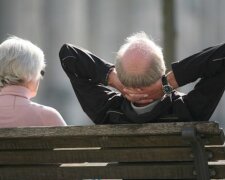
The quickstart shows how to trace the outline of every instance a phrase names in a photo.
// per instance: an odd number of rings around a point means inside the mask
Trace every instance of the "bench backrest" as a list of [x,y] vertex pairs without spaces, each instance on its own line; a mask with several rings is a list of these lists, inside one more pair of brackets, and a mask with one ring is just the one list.
[[47,127],[9,128],[0,129],[0,179],[44,180],[59,179],[67,180],[74,179],[136,179],[200,179],[198,166],[201,160],[196,160],[196,155],[195,141],[192,133],[185,130],[189,128],[196,130],[195,135],[203,148],[203,157],[208,161],[205,170],[214,179],[225,179],[225,159],[224,136],[223,131],[219,129],[218,124],[211,122],[202,122],[200,123],[157,123],[133,125],[101,125],[87,126]]

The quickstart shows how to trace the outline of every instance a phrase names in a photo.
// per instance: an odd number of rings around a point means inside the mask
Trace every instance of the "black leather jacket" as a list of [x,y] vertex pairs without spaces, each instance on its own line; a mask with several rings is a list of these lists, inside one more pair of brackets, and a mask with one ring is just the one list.
[[110,69],[115,66],[103,60],[86,50],[74,46],[69,44],[64,44],[61,49],[59,55],[61,62],[63,68],[70,80],[77,97],[83,109],[95,124],[109,124],[132,123],[162,122],[191,121],[207,121],[211,116],[222,96],[225,88],[225,44],[214,46],[197,53],[179,62],[172,63],[172,69],[179,86],[182,86],[200,79],[192,91],[185,95],[175,91],[173,93],[172,100],[168,97],[164,98],[156,105],[152,111],[139,115],[133,110],[129,102],[118,92],[107,87],[107,80]]

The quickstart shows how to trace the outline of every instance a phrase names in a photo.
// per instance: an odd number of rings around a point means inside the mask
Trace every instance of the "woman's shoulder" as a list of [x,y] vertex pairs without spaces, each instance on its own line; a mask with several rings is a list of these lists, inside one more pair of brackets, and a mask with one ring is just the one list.
[[63,118],[59,112],[55,108],[41,104],[34,102],[31,101],[30,104],[32,109],[33,108],[35,111],[39,112],[42,118],[46,124],[47,125],[66,125],[66,124]]
[[30,105],[32,108],[36,108],[44,111],[54,111],[52,112],[58,111],[56,109],[50,106],[45,105],[41,104],[31,101],[30,100]]

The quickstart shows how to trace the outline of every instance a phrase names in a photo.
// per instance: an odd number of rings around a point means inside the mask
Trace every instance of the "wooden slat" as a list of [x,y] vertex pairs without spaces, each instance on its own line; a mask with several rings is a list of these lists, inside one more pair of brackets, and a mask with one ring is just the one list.
[[110,125],[75,126],[59,127],[38,127],[16,128],[4,128],[0,129],[0,138],[15,138],[20,137],[18,138],[46,137],[50,137],[73,136],[71,137],[80,136],[123,136],[123,135],[127,136],[131,135],[132,137],[135,133],[136,136],[143,135],[154,135],[181,134],[182,129],[185,127],[195,127],[199,133],[206,134],[220,134],[221,130],[218,128],[218,124],[214,122],[174,122],[172,123],[159,123],[137,124]]
[[224,163],[213,165],[209,165],[210,170],[212,171],[213,169],[213,175],[215,172],[215,175],[210,178],[215,179],[222,179],[220,180],[224,179],[223,180],[225,179],[225,162],[222,162]]
[[[6,139],[0,139],[0,150],[11,149],[44,149],[65,148],[88,147],[146,147],[179,146],[189,146],[188,142],[182,139],[181,135],[167,135],[166,138],[162,135],[156,135],[152,136],[105,136],[77,137],[54,137],[50,138],[46,137],[38,138],[26,138]],[[216,136],[205,137],[205,144],[211,145],[209,144],[219,145],[223,144],[219,135],[214,135]]]
[[206,152],[210,153],[209,156],[208,162],[209,161],[213,161],[224,160],[225,162],[225,146],[217,146],[209,147],[211,146],[207,147],[206,148]]
[[[2,166],[0,169],[0,179],[21,180],[46,180],[55,179],[59,180],[78,179],[103,178],[107,179],[111,178],[118,179],[124,178],[139,179],[194,179],[196,178],[193,174],[194,167],[188,163],[180,163],[176,164],[158,164],[150,165],[152,164],[136,165],[120,165],[88,167],[80,167],[69,165],[68,167],[44,166],[10,166],[12,167]],[[225,165],[211,165],[210,168],[215,171],[215,175],[210,178],[214,179],[224,179],[225,175]]]
[[99,167],[98,166],[92,167],[79,167],[75,166],[63,167],[42,167],[38,166],[30,167],[23,166],[17,167],[4,167],[0,168],[0,179],[21,180],[48,180],[52,179],[56,180],[69,180],[76,179],[74,180],[98,178],[105,179],[166,179],[193,179],[196,177],[192,174],[193,168],[192,164],[186,163],[170,164],[166,163],[164,164],[141,164],[115,165]]
[[191,155],[193,151],[189,148],[153,148],[129,148],[131,149],[123,148],[118,149],[100,149],[78,150],[68,150],[42,151],[38,150],[28,151],[6,151],[0,153],[0,164],[6,164],[4,165],[13,164],[39,164],[48,163],[46,164],[55,163],[71,163],[94,162],[146,162],[150,161],[154,162],[165,161],[192,161],[193,159]]
[[[19,164],[48,164],[55,163],[59,164],[66,163],[71,163],[94,162],[145,162],[152,161],[150,162],[181,161],[193,161],[193,154],[191,148],[186,147],[180,148],[172,148],[124,148],[102,149],[69,149],[47,150],[29,150],[23,151],[19,150],[15,151],[0,151],[0,165]],[[211,152],[212,156],[209,161],[225,160],[225,154],[224,147],[209,147],[205,149]]]

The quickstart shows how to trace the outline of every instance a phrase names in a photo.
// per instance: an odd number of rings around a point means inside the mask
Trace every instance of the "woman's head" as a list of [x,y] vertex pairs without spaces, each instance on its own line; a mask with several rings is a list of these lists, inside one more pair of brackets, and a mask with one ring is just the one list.
[[25,85],[30,83],[31,82],[38,82],[38,81],[41,77],[41,72],[45,67],[44,55],[42,50],[38,47],[30,42],[31,41],[26,40],[16,37],[11,37],[6,40],[0,44],[0,87],[3,87],[9,85]]

